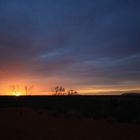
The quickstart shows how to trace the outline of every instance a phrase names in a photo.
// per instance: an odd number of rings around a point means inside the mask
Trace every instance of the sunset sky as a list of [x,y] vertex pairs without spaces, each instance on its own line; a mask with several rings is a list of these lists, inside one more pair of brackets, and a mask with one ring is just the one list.
[[10,85],[19,85],[21,91],[25,85],[35,85],[32,94],[40,94],[38,95],[50,94],[50,90],[57,85],[61,85],[68,89],[74,89],[78,91],[82,94],[119,94],[125,91],[131,91],[140,92],[140,0],[0,0],[0,94],[10,94]]

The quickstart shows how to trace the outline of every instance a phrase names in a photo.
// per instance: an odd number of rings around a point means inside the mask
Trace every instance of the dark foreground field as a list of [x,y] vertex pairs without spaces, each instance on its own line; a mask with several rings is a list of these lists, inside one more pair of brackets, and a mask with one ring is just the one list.
[[105,96],[83,96],[59,97],[55,96],[45,97],[38,96],[30,97],[32,96],[20,97],[6,97],[2,96],[4,97],[0,97],[0,139],[19,140],[53,140],[107,140],[140,140],[140,136],[139,132],[140,128],[140,97],[135,97]]

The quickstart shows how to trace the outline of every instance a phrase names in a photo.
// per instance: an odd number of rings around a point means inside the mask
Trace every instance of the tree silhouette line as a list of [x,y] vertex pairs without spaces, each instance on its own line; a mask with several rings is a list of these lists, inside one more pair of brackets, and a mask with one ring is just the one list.
[[[79,95],[77,91],[72,89],[68,90],[65,89],[65,88],[61,86],[57,86],[52,89],[52,94],[50,95],[60,96],[64,96],[65,95],[70,96],[75,95]],[[29,86],[30,85],[26,85],[24,86],[23,86],[22,90],[24,93],[24,95],[30,95],[30,94],[34,87],[33,85]],[[21,91],[21,87],[18,85],[12,85],[11,84],[10,89],[12,92],[13,93],[16,95],[17,93]]]
[[53,88],[52,91],[52,95],[61,96],[67,95],[70,96],[75,95],[79,95],[77,91],[72,89],[68,90],[67,91],[64,87],[60,86],[57,86]]

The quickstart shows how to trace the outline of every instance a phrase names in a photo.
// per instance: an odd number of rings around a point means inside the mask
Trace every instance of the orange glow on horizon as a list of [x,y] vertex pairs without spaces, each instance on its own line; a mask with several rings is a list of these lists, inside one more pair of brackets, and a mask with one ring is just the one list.
[[27,95],[23,92],[21,91],[18,91],[14,92],[10,92],[6,95],[15,96],[23,96]]
[[[50,82],[49,84],[48,80],[46,81],[36,81],[28,79],[27,80],[20,78],[22,79],[9,79],[5,81],[0,84],[0,95],[5,95],[10,96],[8,95],[14,96],[18,96],[35,95],[52,95],[52,88],[59,84],[58,84],[54,82]],[[71,84],[63,83],[61,84],[65,89],[66,87],[66,91],[70,89],[72,89],[76,90],[79,94],[84,95],[107,95],[105,94],[111,95],[122,94],[123,92],[140,91],[140,88],[138,84],[134,84],[130,85],[129,84],[115,85],[100,85],[82,86],[76,85],[72,86]],[[57,81],[57,79],[54,79],[54,81]],[[33,84],[33,88],[31,88],[32,86]]]
[[115,92],[119,94],[122,94],[124,92],[130,92],[134,90],[134,91],[137,90],[135,91],[140,91],[140,88],[131,88],[127,87],[129,88],[121,88],[123,89],[115,88],[105,88],[101,89],[103,88],[97,89],[84,89],[78,90],[79,92],[80,93],[84,95],[85,94],[91,94],[96,95],[94,94],[99,95],[103,93],[106,93],[110,94],[111,93],[115,93]]

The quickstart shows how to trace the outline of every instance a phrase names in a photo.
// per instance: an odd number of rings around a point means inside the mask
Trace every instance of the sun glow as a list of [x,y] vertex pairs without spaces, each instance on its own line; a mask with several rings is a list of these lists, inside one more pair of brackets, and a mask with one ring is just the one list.
[[15,96],[21,96],[21,92],[17,92],[16,91]]
[[9,92],[9,95],[14,96],[24,96],[25,94],[19,91],[15,91],[17,92]]
[[20,90],[16,90],[14,91],[9,91],[8,90],[7,95],[14,96],[22,96],[26,95],[24,91]]

